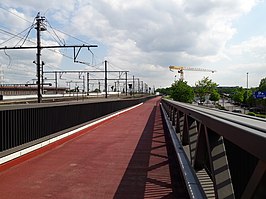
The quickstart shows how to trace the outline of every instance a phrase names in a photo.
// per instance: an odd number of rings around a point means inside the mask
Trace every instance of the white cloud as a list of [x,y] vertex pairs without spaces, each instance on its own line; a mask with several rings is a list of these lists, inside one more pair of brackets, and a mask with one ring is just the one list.
[[[175,77],[168,69],[168,65],[184,65],[217,69],[217,75],[211,75],[220,84],[235,84],[235,78],[230,81],[227,73],[224,69],[234,73],[238,77],[238,70],[232,70],[231,65],[235,67],[244,66],[241,70],[249,70],[251,63],[256,63],[256,70],[261,71],[262,63],[265,59],[265,38],[261,37],[255,37],[240,44],[231,46],[229,42],[238,30],[233,26],[233,22],[249,12],[258,4],[258,0],[225,0],[221,1],[207,0],[170,0],[166,1],[158,0],[137,0],[133,1],[123,0],[100,0],[94,1],[90,0],[46,1],[35,1],[31,0],[19,1],[12,1],[4,0],[0,2],[5,8],[12,9],[23,17],[35,16],[37,7],[42,13],[46,12],[46,16],[53,27],[58,28],[72,35],[83,38],[87,41],[97,41],[105,46],[98,48],[107,48],[106,53],[102,59],[106,59],[123,69],[128,70],[156,86],[170,86]],[[192,85],[201,77],[208,74],[188,72],[185,76]],[[43,55],[52,63],[58,65],[62,60],[62,56],[58,54]],[[18,28],[16,21],[9,19],[11,26]],[[44,37],[45,41],[52,41],[49,37]],[[64,39],[70,42],[69,37],[64,35]],[[0,35],[1,41],[7,38]]]
[[[222,49],[227,41],[232,38],[235,30],[231,25],[232,20],[246,12],[251,4],[243,4],[243,0],[232,3],[226,1],[224,4],[220,3],[197,2],[193,2],[170,1],[164,2],[163,6],[159,7],[158,1],[149,1],[144,3],[143,1],[134,1],[134,3],[128,3],[128,1],[97,1],[97,3],[84,6],[77,12],[78,14],[73,16],[72,23],[77,31],[78,29],[83,34],[89,34],[94,37],[101,39],[108,43],[119,42],[123,43],[129,39],[136,42],[136,46],[142,51],[147,52],[152,52],[156,51],[163,52],[186,52],[189,54],[202,56],[215,55]],[[179,6],[183,4],[183,7]],[[203,5],[209,5],[204,7]]]

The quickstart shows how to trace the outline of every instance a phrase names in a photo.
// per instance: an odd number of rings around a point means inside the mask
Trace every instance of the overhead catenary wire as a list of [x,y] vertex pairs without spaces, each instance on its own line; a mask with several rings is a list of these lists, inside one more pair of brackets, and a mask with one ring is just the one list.
[[54,37],[52,33],[47,29],[46,31],[50,34],[50,35],[56,42],[57,43],[60,45],[62,45],[59,40],[55,37]]
[[104,69],[99,68],[102,67],[103,67],[104,62],[103,61],[97,64],[91,65],[90,67],[94,68],[94,70],[104,71]]
[[94,54],[90,49],[89,47],[88,50],[90,52],[91,52],[92,56],[92,60],[91,61],[93,65],[94,58]]
[[[74,39],[85,44],[90,44],[74,36],[64,32],[58,29],[54,28],[53,29],[55,30]],[[11,14],[12,14],[17,17],[21,19],[22,20],[26,21],[26,22],[30,23],[32,22],[28,20],[10,11],[2,7],[0,7],[0,9],[1,9]]]
[[[20,35],[26,31],[26,30],[21,33],[16,35],[12,33],[10,34],[14,37],[12,38],[20,38],[20,41],[15,45],[18,45],[23,39],[23,42],[21,46],[27,41],[29,41],[35,44],[37,43],[35,42],[33,42],[28,39],[30,32],[34,26],[32,25],[27,29],[28,31],[25,36],[21,37]],[[54,35],[56,36],[52,38],[55,40],[57,40],[55,41],[61,44],[59,45],[65,44],[56,33],[54,30],[56,28],[53,28],[49,22],[47,22],[50,28],[52,29],[53,33],[49,32],[51,36],[52,35]],[[94,58],[95,56],[93,52],[88,48],[88,51],[91,52],[92,56],[92,65],[90,65],[88,66],[95,68],[93,69],[101,70],[99,64],[94,64]],[[73,36],[63,32],[59,30],[57,30],[57,31],[67,35],[75,39],[84,43],[87,43]],[[50,49],[48,49],[54,52],[58,53],[68,58],[73,59],[72,57],[65,55],[59,51],[54,50]],[[24,19],[20,17],[18,18],[20,18],[30,23],[29,21]],[[9,11],[7,12],[14,14],[16,17],[17,15]]]
[[115,69],[117,69],[123,71],[125,70],[123,69],[120,67],[119,67],[113,63],[109,61],[108,60],[109,65]]
[[[115,65],[111,62],[108,61],[109,65],[115,69],[118,69],[122,71],[125,70]],[[115,77],[120,78],[120,76],[118,75]]]
[[20,46],[24,46],[23,45],[26,41],[30,33],[34,26],[35,25],[32,25],[25,36],[23,37],[25,38],[21,38],[21,40],[18,42],[17,43],[15,46],[18,46],[18,45],[22,40],[23,39],[24,39],[21,45]]
[[51,25],[47,19],[46,18],[46,22],[47,22],[49,26],[52,30],[54,34],[58,40],[59,41],[58,44],[65,45],[65,42],[63,38],[63,42],[56,33],[54,29]]
[[10,55],[7,54],[5,50],[4,51],[5,55],[8,57],[9,61],[8,66],[6,67],[10,67],[12,59]]
[[[29,29],[26,35],[24,36],[24,40],[20,46],[24,46],[23,45],[27,39],[31,31],[34,27],[34,25],[35,19],[34,19],[30,27],[29,28]],[[19,42],[18,41],[18,43],[19,43]]]
[[23,37],[22,36],[18,36],[20,35],[28,30],[30,27],[27,28],[19,33],[15,34],[1,28],[0,27],[0,31],[1,31],[8,34],[8,35],[12,35],[12,37],[6,40],[1,43],[0,44],[0,45],[4,45],[2,44],[6,43],[11,40],[15,38],[16,37],[23,39]]
[[[62,31],[56,28],[52,28],[55,30],[74,39],[85,44],[90,44],[88,43],[87,42],[76,37],[72,35]],[[27,21],[25,22],[31,23],[30,21],[18,15],[13,12],[12,12],[5,8],[1,7],[0,7],[1,9],[11,14],[12,14],[22,20]],[[93,55],[94,59],[95,59],[95,57],[97,56]],[[120,69],[122,70],[123,69],[119,68]]]
[[[17,37],[17,38],[21,38],[20,39],[19,43],[23,38],[25,42],[26,41],[27,41],[31,43],[36,45],[36,42],[31,40],[26,37],[27,38],[20,36],[20,35],[28,30],[31,26],[27,28],[19,33],[12,33],[8,31],[1,28],[0,27],[0,31],[1,31],[9,35],[12,35],[12,37],[1,43],[0,44],[1,45],[2,45],[7,42]],[[73,57],[71,57],[59,51],[51,49],[48,49],[48,50],[53,52],[56,53],[60,54],[65,57],[70,59],[73,60]]]
[[[89,44],[88,43],[76,37],[62,31],[52,27],[52,26],[46,18],[46,20],[47,22],[50,28],[51,28],[58,40],[61,45],[65,45],[65,41],[62,41],[56,33],[55,30],[72,38],[85,44]],[[30,21],[10,11],[2,7],[0,7],[0,8],[9,13],[12,14],[17,17],[29,23],[31,23]],[[92,65],[94,60],[95,59],[95,55],[92,53],[90,49],[88,49],[92,54]],[[69,58],[71,57],[67,56],[64,54],[60,52],[56,51],[53,51],[59,53],[64,56]],[[73,59],[72,56],[71,59]],[[56,40],[55,37],[54,39]],[[87,65],[89,65],[88,63]]]
[[12,12],[5,8],[1,7],[0,8],[1,9],[11,14],[12,14],[17,17],[27,22],[31,23],[32,22],[28,20]]

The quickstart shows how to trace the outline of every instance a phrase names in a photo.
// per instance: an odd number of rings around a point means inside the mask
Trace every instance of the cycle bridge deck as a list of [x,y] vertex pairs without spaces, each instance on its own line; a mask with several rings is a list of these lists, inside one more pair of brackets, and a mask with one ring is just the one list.
[[159,97],[150,100],[140,106],[106,121],[94,128],[89,129],[83,134],[44,152],[43,151],[36,155],[23,161],[16,163],[11,167],[0,172],[0,194],[2,199],[23,198],[96,198],[186,198],[184,191],[178,189],[171,181],[170,168],[173,168],[167,152],[167,147],[159,104],[160,98]]

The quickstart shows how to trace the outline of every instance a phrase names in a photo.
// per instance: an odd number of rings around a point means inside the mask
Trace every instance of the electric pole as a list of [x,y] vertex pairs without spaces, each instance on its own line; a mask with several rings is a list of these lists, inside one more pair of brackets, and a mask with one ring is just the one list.
[[46,29],[43,22],[45,21],[45,17],[41,17],[39,12],[36,17],[36,25],[35,29],[37,30],[37,49],[36,58],[37,64],[36,62],[37,68],[37,90],[38,102],[39,104],[42,100],[41,87],[41,44],[40,33],[41,31],[45,31]]
[[105,98],[107,98],[107,62],[105,59]]
[[[78,61],[77,58],[81,49],[84,48],[99,47],[96,45],[89,45],[85,44],[81,45],[73,45],[45,46],[41,46],[41,31],[45,31],[46,30],[45,23],[45,17],[39,15],[41,14],[39,12],[35,18],[36,21],[35,28],[37,31],[37,46],[29,46],[23,47],[25,46],[13,47],[0,47],[0,50],[5,50],[9,49],[12,50],[16,50],[37,49],[36,58],[36,63],[35,61],[37,69],[37,89],[38,103],[40,103],[42,98],[41,89],[41,50],[45,48],[45,49],[58,48],[73,48],[74,50],[74,63],[82,63],[84,64],[85,62]],[[78,49],[76,53],[76,48]],[[56,82],[56,86],[57,88],[57,84]],[[57,93],[57,89],[56,87],[56,91]]]

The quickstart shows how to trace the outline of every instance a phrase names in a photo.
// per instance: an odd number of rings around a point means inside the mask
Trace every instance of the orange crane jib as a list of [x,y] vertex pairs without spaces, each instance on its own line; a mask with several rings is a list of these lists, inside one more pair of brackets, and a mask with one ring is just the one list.
[[201,68],[188,67],[182,66],[169,66],[169,68],[171,71],[174,70],[178,70],[178,73],[180,73],[180,80],[184,80],[184,70],[193,71],[198,71],[207,72],[211,72],[213,73],[217,71],[209,69]]

